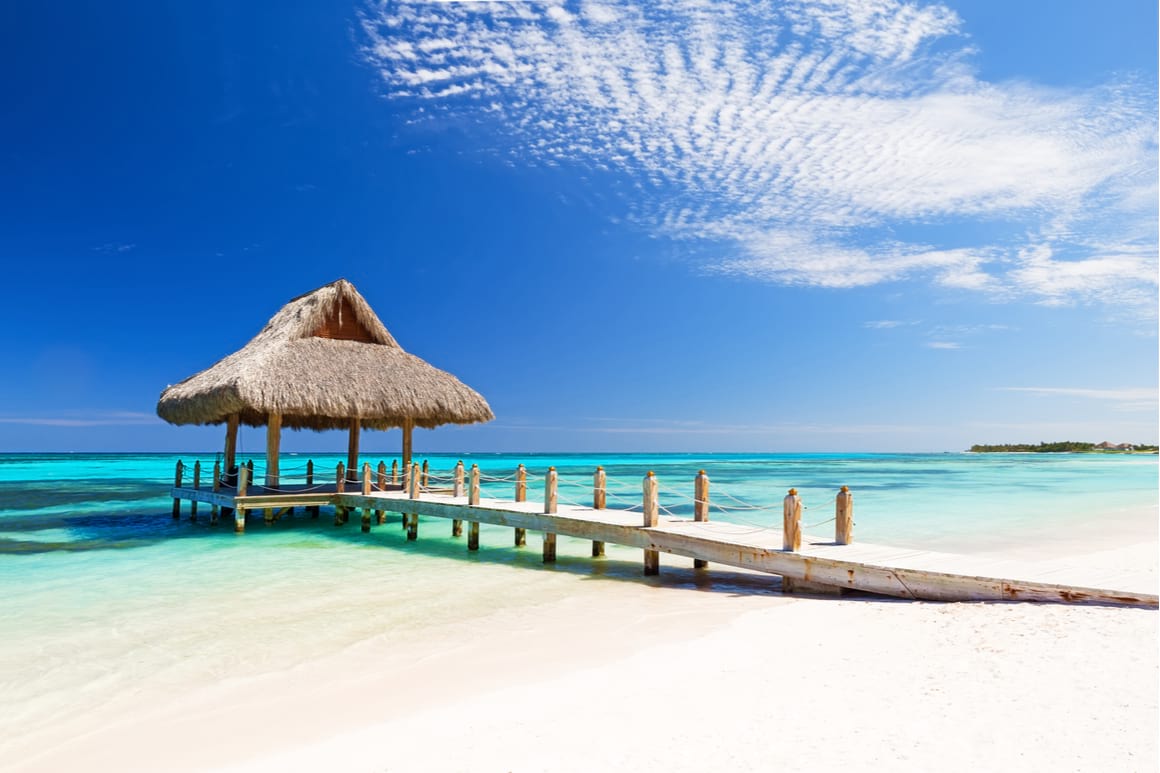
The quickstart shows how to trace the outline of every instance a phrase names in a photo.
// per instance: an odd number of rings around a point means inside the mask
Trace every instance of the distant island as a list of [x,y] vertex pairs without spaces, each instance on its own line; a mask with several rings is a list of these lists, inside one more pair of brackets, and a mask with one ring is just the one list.
[[1031,453],[1158,453],[1158,447],[1154,445],[1124,443],[1120,444],[1114,444],[1107,442],[1097,443],[1066,441],[1058,442],[1031,444],[1001,444],[995,445],[977,444],[970,447],[969,451],[975,453],[1001,453],[1008,452]]

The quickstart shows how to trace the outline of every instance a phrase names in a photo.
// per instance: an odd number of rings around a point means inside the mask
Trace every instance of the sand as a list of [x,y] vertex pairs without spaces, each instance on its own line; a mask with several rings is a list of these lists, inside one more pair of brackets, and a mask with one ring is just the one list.
[[[717,568],[695,588],[674,587],[695,577],[682,560],[666,556],[659,581],[600,583],[576,577],[576,591],[561,601],[509,609],[466,623],[438,626],[405,643],[375,638],[288,670],[197,686],[183,693],[134,701],[62,728],[57,743],[38,756],[6,761],[19,770],[442,771],[705,770],[1157,770],[1160,664],[1156,610],[1032,604],[936,604],[873,599],[784,597],[768,591],[768,580]],[[1155,542],[1078,557],[1089,562],[1156,572]]]

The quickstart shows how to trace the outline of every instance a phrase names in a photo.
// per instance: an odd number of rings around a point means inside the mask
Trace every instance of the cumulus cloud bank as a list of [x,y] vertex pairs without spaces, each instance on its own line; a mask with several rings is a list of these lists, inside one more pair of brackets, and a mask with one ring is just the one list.
[[[470,121],[486,134],[490,148],[528,163],[573,164],[622,176],[632,182],[629,207],[635,220],[659,234],[714,245],[711,270],[786,284],[850,287],[923,276],[942,286],[1032,297],[1051,304],[1097,299],[1153,307],[1157,272],[1156,107],[1150,89],[1125,82],[1084,90],[1049,89],[1025,83],[988,83],[977,78],[970,64],[973,53],[955,12],[943,6],[880,0],[812,0],[808,2],[556,2],[382,2],[369,6],[362,19],[366,58],[378,68],[388,96],[413,102],[415,119]],[[920,230],[928,236],[903,238],[894,234]],[[972,233],[992,233],[983,244]]]

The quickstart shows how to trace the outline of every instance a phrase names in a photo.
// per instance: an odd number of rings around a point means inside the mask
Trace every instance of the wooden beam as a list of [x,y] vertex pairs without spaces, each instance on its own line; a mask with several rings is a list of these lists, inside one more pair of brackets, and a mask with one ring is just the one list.
[[224,461],[226,474],[228,477],[233,475],[233,469],[236,463],[236,454],[237,438],[239,426],[239,414],[230,414],[227,418],[227,427],[224,452]]
[[[558,475],[555,467],[549,467],[545,477],[544,514],[556,514],[558,507]],[[545,531],[543,537],[542,562],[551,563],[556,561],[557,553],[557,534],[553,531]]]
[[[200,487],[201,465],[200,460],[195,460],[193,471],[193,488],[198,491]],[[190,522],[197,522],[198,503],[195,499],[190,506]]]
[[842,486],[836,499],[835,542],[840,545],[848,545],[853,543],[853,497],[849,490],[848,486]]
[[413,419],[407,418],[403,420],[402,432],[403,436],[402,441],[402,464],[404,471],[409,471],[411,463],[413,446],[413,435],[414,423]]
[[[594,474],[593,487],[593,509],[600,510],[605,509],[606,505],[606,474],[602,466],[598,466]],[[596,540],[592,542],[592,557],[601,557],[605,556],[605,542]]]
[[[522,502],[526,501],[527,491],[526,468],[521,462],[517,468],[515,476],[515,490],[514,494],[516,502]],[[521,547],[526,545],[526,530],[518,527],[514,529],[514,546]]]
[[[175,469],[175,488],[181,488],[184,469],[183,461],[179,459],[176,464]],[[174,496],[172,511],[172,519],[177,520],[180,516],[180,498]]]
[[[694,488],[694,521],[699,522],[709,522],[710,487],[709,477],[702,468],[695,479]],[[707,561],[700,559],[694,559],[694,568],[704,568],[708,565]]]
[[[646,529],[658,526],[659,516],[658,482],[653,472],[649,471],[642,482],[643,495],[642,501],[643,525]],[[644,552],[644,560],[643,573],[647,576],[659,574],[659,551],[647,548]]]
[[348,474],[352,481],[357,480],[360,435],[361,429],[361,420],[358,418],[351,418],[349,423],[348,442],[347,467]]

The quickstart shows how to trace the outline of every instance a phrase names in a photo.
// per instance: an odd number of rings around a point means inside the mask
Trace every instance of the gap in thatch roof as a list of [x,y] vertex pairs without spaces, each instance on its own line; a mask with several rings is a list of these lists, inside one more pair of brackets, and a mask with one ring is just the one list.
[[318,328],[312,333],[312,337],[341,340],[347,340],[368,343],[378,343],[364,325],[360,322],[352,305],[343,294],[339,298]]

